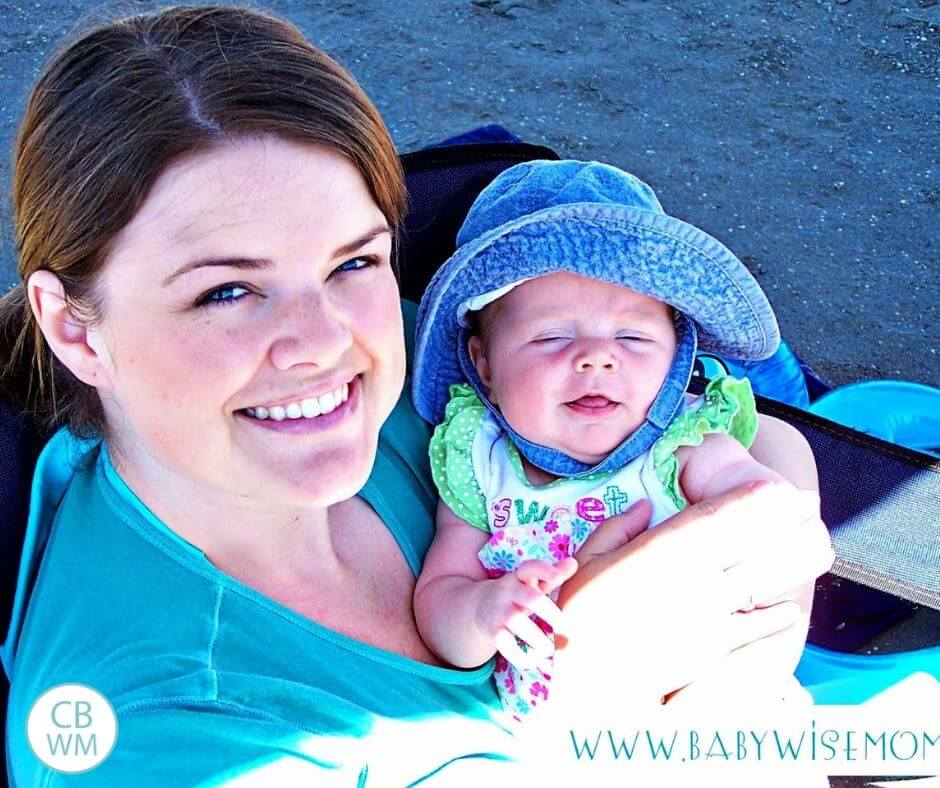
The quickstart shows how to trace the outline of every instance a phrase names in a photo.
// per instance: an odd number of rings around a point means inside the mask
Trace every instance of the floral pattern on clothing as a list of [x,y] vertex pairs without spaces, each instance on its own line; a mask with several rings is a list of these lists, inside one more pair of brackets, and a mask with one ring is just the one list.
[[[554,564],[570,555],[574,555],[598,524],[589,522],[579,517],[556,512],[556,517],[537,523],[513,524],[493,530],[490,538],[478,555],[489,577],[499,577],[515,569],[523,560],[538,559]],[[494,674],[494,679],[505,711],[518,722],[540,703],[547,701],[550,695],[550,674],[543,669],[550,669],[551,659],[546,660],[541,669],[524,670],[517,668],[498,653]],[[538,616],[532,616],[533,621],[551,638],[553,629]],[[520,648],[526,649],[525,644],[519,642]]]

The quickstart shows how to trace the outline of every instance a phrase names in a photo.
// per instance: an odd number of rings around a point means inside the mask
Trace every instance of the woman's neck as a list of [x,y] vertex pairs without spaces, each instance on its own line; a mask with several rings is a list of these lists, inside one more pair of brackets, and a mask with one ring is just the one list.
[[279,507],[259,498],[210,487],[176,473],[140,453],[129,455],[109,450],[109,455],[120,476],[147,507],[169,528],[182,538],[204,552],[209,560],[222,571],[246,582],[251,578],[264,577],[275,582],[289,583],[298,580],[333,581],[347,571],[330,527],[330,508]]

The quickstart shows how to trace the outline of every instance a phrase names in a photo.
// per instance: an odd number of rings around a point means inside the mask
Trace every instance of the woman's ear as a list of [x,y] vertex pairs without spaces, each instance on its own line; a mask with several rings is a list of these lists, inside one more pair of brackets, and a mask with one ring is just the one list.
[[468,344],[468,351],[472,362],[479,376],[481,381],[486,389],[492,403],[496,405],[495,394],[492,390],[490,370],[485,352],[485,348],[482,339],[477,335],[469,337]]
[[101,389],[110,389],[112,364],[100,335],[87,327],[74,313],[67,301],[62,284],[58,277],[50,271],[40,270],[30,275],[26,287],[31,309],[49,347],[62,364],[68,368],[79,380],[90,386]]

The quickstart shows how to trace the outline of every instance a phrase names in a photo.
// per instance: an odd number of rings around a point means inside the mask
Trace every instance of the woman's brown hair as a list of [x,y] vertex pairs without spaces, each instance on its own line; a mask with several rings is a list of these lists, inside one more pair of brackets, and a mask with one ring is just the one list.
[[47,63],[29,97],[15,145],[13,171],[13,215],[20,284],[0,299],[0,392],[20,410],[35,415],[48,429],[65,424],[83,438],[104,434],[104,418],[97,392],[79,381],[50,353],[27,301],[25,282],[34,271],[46,269],[58,275],[74,314],[89,326],[100,320],[106,307],[95,287],[115,237],[139,210],[156,178],[175,160],[234,138],[270,135],[327,146],[348,157],[360,170],[376,202],[394,228],[401,220],[405,203],[403,176],[393,143],[375,107],[348,72],[312,45],[293,24],[256,10],[222,6],[178,7],[123,18],[97,27],[64,44]]

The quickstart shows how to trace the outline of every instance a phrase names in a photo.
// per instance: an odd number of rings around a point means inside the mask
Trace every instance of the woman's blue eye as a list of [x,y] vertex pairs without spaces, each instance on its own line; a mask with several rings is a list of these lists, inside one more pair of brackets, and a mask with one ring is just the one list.
[[[205,293],[196,302],[196,307],[225,306],[232,305],[249,295],[251,295],[253,291],[239,284],[227,283]],[[333,273],[345,273],[370,268],[378,263],[378,259],[371,256],[365,256],[348,260],[334,269]]]
[[240,285],[232,284],[226,284],[205,293],[197,302],[197,306],[224,306],[233,304],[239,301],[251,292],[246,288]]
[[334,270],[334,273],[341,272],[347,272],[356,271],[371,267],[377,263],[377,258],[368,256],[366,257],[360,257],[349,260],[343,263]]

